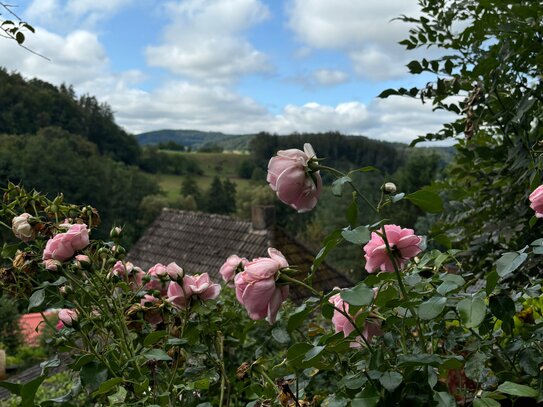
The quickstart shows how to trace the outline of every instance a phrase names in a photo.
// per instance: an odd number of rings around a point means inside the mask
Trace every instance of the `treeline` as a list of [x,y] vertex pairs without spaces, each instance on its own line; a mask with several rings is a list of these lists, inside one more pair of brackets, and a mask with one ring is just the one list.
[[64,85],[57,87],[38,79],[25,80],[22,76],[16,73],[9,73],[4,69],[0,67],[0,133],[9,134],[36,134],[39,129],[52,126],[61,128],[72,134],[77,134],[97,145],[99,153],[128,164],[138,164],[141,150],[134,137],[130,136],[121,128],[115,124],[113,114],[109,106],[98,102],[95,97],[87,95],[77,98],[73,89]]
[[303,149],[303,144],[307,142],[311,143],[319,158],[325,158],[325,164],[342,169],[351,169],[353,164],[359,167],[374,166],[387,173],[393,173],[405,163],[405,146],[374,140],[361,136],[346,136],[336,132],[328,132],[315,134],[311,133],[295,134],[284,136],[273,135],[266,133],[259,133],[250,141],[249,148],[255,163],[258,167],[265,168],[270,158],[279,150],[294,148]]

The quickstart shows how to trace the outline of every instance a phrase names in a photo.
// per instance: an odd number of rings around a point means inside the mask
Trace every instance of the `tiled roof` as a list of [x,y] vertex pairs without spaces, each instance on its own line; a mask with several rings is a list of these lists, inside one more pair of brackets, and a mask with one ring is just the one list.
[[[283,253],[290,265],[296,266],[306,274],[315,255],[301,243],[287,234],[284,230],[273,226],[262,229],[255,228],[252,222],[233,218],[229,216],[178,210],[165,208],[132,249],[127,258],[136,265],[146,270],[157,263],[167,264],[174,261],[190,274],[207,273],[215,280],[219,280],[218,270],[227,258],[233,254],[250,259],[267,256],[267,247],[274,247]],[[343,287],[352,286],[351,280],[324,263],[314,275],[314,285],[317,290],[330,291],[334,286]],[[291,290],[291,299],[298,300],[309,295],[297,287]]]

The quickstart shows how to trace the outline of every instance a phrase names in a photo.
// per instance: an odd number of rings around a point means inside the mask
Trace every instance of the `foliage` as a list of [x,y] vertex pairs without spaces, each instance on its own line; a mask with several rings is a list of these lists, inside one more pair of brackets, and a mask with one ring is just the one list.
[[236,210],[236,185],[227,178],[222,181],[217,175],[213,180],[203,199],[203,210],[210,213],[225,214],[234,213]]
[[16,302],[7,295],[2,295],[0,298],[0,342],[3,346],[2,347],[8,355],[13,355],[22,342],[22,338],[19,325],[20,314]]
[[111,108],[105,104],[99,102],[93,97],[86,95],[77,99],[73,88],[62,85],[58,88],[46,82],[36,79],[26,81],[17,73],[8,73],[4,68],[0,68],[0,81],[2,85],[0,89],[0,133],[22,135],[35,134],[42,128],[53,126],[59,127],[67,132],[80,135],[97,145],[100,153],[128,164],[138,164],[140,149],[135,139],[115,124]]
[[[141,218],[139,211],[140,203],[145,196],[157,192],[157,187],[153,181],[134,167],[130,167],[99,155],[96,146],[81,137],[66,132],[57,128],[47,128],[39,131],[37,135],[19,136],[0,136],[0,179],[9,180],[14,183],[22,183],[39,191],[47,191],[52,194],[57,194],[61,185],[66,200],[104,207],[103,227],[97,236],[105,236],[113,223],[121,224],[130,223]],[[136,231],[127,229],[125,238],[131,242],[137,236]]]
[[175,175],[188,174],[201,175],[203,172],[196,161],[191,158],[190,155],[182,154],[172,154],[159,151],[157,147],[150,146],[143,149],[139,165],[142,170],[150,173],[175,174]]
[[[435,79],[422,88],[385,90],[380,96],[402,95],[432,102],[434,109],[443,109],[458,114],[456,122],[445,124],[440,131],[424,135],[415,141],[457,139],[457,156],[446,177],[435,186],[445,198],[448,213],[433,230],[433,235],[446,235],[453,246],[464,251],[467,261],[475,267],[489,267],[503,250],[515,250],[538,236],[531,213],[526,204],[528,195],[541,181],[542,160],[541,153],[543,106],[541,72],[543,50],[541,46],[543,10],[540,2],[519,0],[505,2],[498,0],[420,0],[421,16],[401,18],[412,25],[409,37],[401,42],[408,49],[435,48],[437,57],[418,59],[409,63],[408,67],[413,74],[424,74]],[[523,272],[534,274],[539,267],[535,262],[523,266]]]

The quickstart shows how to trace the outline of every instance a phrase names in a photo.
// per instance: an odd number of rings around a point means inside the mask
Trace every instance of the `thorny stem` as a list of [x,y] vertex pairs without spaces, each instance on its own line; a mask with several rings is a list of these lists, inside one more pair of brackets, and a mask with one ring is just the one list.
[[[408,295],[402,279],[399,267],[397,260],[393,254],[389,243],[386,234],[384,225],[380,234],[385,244],[388,256],[392,263],[394,268],[395,274],[397,278],[401,293],[402,293],[403,300],[407,301]],[[424,332],[420,323],[420,321],[412,306],[407,304],[407,307],[415,319],[419,333],[419,341],[422,351],[426,353],[426,348],[424,338]]]

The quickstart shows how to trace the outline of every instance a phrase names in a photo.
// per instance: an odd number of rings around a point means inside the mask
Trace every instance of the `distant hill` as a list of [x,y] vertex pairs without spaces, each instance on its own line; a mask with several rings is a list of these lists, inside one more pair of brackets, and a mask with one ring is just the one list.
[[206,145],[215,144],[227,150],[248,150],[248,146],[251,139],[255,136],[254,134],[240,135],[225,134],[220,132],[209,132],[194,130],[158,130],[139,134],[135,136],[140,145],[154,145],[167,142],[172,141],[187,147],[198,149]]

